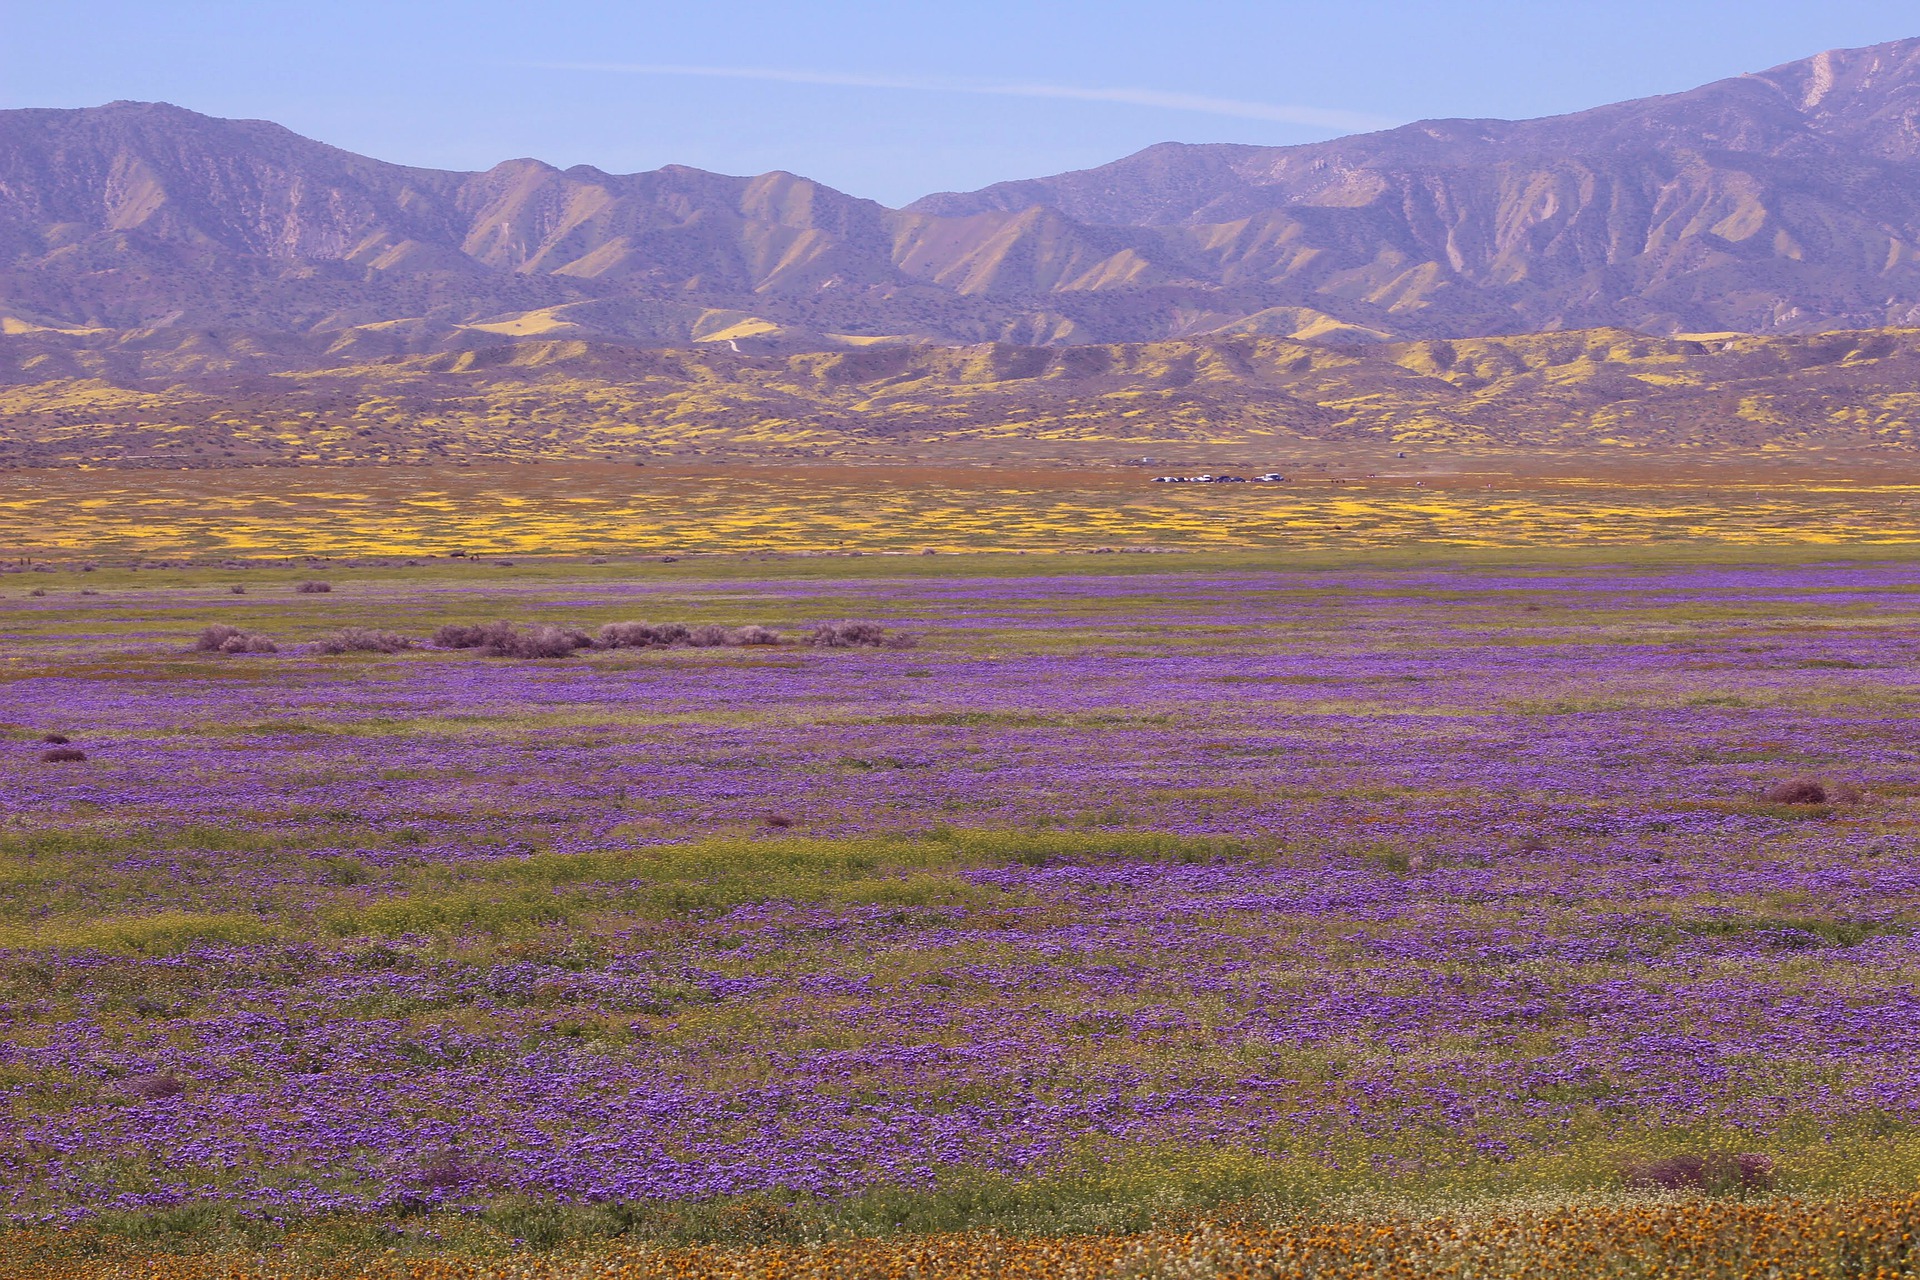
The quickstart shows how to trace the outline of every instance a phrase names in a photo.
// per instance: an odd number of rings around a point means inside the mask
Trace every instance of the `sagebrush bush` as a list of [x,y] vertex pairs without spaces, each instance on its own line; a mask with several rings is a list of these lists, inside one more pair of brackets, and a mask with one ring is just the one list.
[[437,628],[430,639],[436,647],[454,649],[468,649],[484,647],[511,633],[513,629],[511,624],[502,621],[486,624],[446,624]]
[[579,630],[542,624],[535,624],[522,628],[508,627],[503,631],[494,632],[480,648],[485,656],[527,659],[546,659],[566,657],[580,649],[590,647],[593,639]]
[[656,627],[640,622],[607,623],[601,627],[596,638],[596,646],[603,649],[639,648],[656,644]]
[[43,744],[54,745],[65,745],[70,743],[70,737],[62,733],[56,732],[49,732],[41,736],[40,740]]
[[138,1097],[151,1101],[173,1097],[185,1092],[187,1086],[170,1072],[163,1071],[134,1078],[129,1083],[129,1091]]
[[269,638],[247,632],[229,624],[212,624],[201,631],[193,646],[196,651],[235,654],[265,654],[277,652],[277,646]]
[[56,747],[41,753],[40,761],[50,763],[83,762],[88,758],[83,751],[70,747]]
[[330,583],[323,581],[305,581],[298,584],[295,589],[298,594],[324,594],[333,591]]
[[1767,790],[1763,798],[1770,803],[1815,805],[1824,804],[1828,799],[1827,789],[1817,780],[1803,777],[1780,781]]
[[409,638],[393,632],[359,627],[349,627],[321,639],[317,644],[318,651],[324,654],[367,653],[391,654],[414,648],[414,642]]
[[889,632],[883,625],[872,622],[845,622],[815,626],[806,638],[806,643],[818,647],[838,648],[851,647],[884,647],[898,649],[913,648],[917,642],[913,636]]
[[681,624],[650,624],[639,622],[624,622],[602,625],[595,639],[595,647],[602,649],[691,646],[696,647],[733,647],[779,645],[782,641],[778,631],[759,625],[731,628],[715,624],[706,624],[690,628]]

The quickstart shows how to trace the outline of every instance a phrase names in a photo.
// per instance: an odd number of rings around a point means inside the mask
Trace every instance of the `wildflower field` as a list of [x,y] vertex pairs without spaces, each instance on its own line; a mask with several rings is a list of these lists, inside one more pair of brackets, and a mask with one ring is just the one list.
[[184,566],[0,576],[0,1276],[950,1276],[1913,1275],[1920,1182],[1920,556],[1891,546],[1851,561],[1789,551],[1686,563],[1593,551],[1460,561],[1236,555]]
[[774,465],[734,462],[497,464],[466,467],[342,467],[12,471],[0,495],[0,546],[35,556],[415,556],[461,550],[476,554],[555,555],[602,547],[653,554],[967,551],[1071,552],[1102,544],[1214,553],[1234,550],[1379,552],[1424,545],[1477,548],[1690,546],[1902,545],[1920,542],[1920,484],[1882,462],[1804,457],[1643,464],[1585,454],[1546,460],[1495,454],[1409,461],[1351,451],[1185,465],[1187,471],[1291,472],[1285,484],[1155,485],[1152,470],[1097,465]]

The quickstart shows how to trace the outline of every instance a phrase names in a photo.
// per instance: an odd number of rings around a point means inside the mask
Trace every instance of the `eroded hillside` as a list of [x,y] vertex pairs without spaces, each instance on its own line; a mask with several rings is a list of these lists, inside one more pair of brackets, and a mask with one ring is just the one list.
[[980,456],[1019,446],[1054,445],[1107,457],[1174,444],[1366,443],[1370,445],[1743,449],[1819,446],[1910,450],[1920,421],[1920,330],[1880,331],[1789,337],[1718,335],[1660,339],[1613,329],[1504,338],[1335,346],[1263,338],[1059,348],[987,344],[967,348],[879,346],[853,351],[758,356],[711,348],[647,350],[574,341],[528,341],[483,350],[387,359],[311,371],[119,381],[79,366],[64,377],[0,388],[0,455],[11,465],[108,464],[154,466],[750,455],[770,458]]

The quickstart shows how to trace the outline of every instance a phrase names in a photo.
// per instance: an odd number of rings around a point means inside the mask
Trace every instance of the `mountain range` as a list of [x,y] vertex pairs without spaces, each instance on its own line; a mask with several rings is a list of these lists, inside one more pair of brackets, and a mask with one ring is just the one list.
[[1796,334],[1920,325],[1920,39],[1836,52],[1681,93],[1534,121],[1440,120],[1300,147],[1164,144],[1093,170],[932,196],[894,210],[786,172],[734,178],[676,166],[626,176],[515,159],[478,173],[409,168],[351,154],[264,122],[215,119],[161,103],[0,112],[0,382],[273,374],[532,342],[709,348],[766,356],[884,344],[1035,347],[1276,339],[1336,347],[1606,328],[1656,335]]

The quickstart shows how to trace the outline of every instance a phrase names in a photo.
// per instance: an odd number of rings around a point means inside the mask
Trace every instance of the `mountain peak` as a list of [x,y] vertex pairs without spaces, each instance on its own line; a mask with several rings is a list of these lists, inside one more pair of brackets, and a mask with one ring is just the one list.
[[898,212],[783,170],[733,177],[678,164],[631,175],[520,158],[472,174],[395,166],[315,142],[269,122],[218,119],[162,102],[0,113],[0,266],[9,314],[32,315],[35,333],[219,324],[258,334],[378,333],[347,345],[484,342],[552,332],[632,344],[738,341],[818,347],[879,342],[1091,344],[1241,334],[1424,339],[1609,326],[1653,332],[1800,331],[1920,323],[1920,39],[1828,53],[1687,91],[1530,121],[1442,119],[1300,147],[1164,143],[1095,169],[928,197]]

